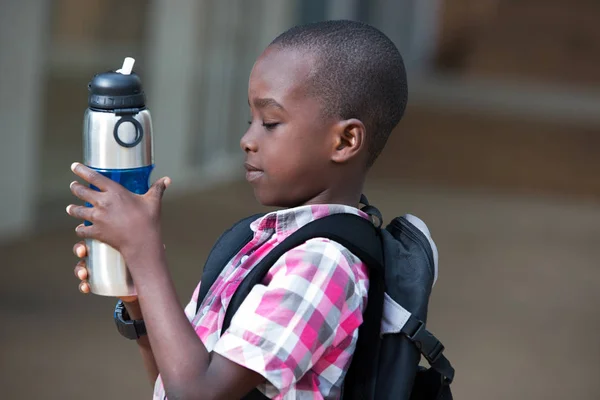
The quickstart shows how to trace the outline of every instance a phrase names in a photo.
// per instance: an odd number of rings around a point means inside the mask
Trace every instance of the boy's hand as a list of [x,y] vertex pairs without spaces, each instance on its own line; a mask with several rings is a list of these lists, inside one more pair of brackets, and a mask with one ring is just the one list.
[[89,226],[79,225],[76,229],[77,235],[83,238],[95,239],[107,244],[119,251],[124,257],[126,261],[143,251],[149,246],[162,246],[162,241],[160,235],[160,220],[161,200],[164,192],[171,182],[169,178],[162,178],[156,181],[144,195],[138,195],[131,192],[118,183],[79,163],[75,163],[70,167],[76,175],[99,189],[99,192],[77,182],[70,183],[71,192],[78,198],[91,204],[93,207],[71,205],[67,206],[67,213],[73,217],[89,221],[94,225]]

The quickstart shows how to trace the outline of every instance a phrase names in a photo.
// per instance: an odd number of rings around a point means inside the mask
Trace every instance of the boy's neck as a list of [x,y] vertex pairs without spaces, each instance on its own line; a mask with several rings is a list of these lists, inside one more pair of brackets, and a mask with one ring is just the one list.
[[362,184],[360,190],[349,191],[345,193],[334,193],[333,190],[328,189],[318,194],[318,195],[303,203],[297,206],[306,205],[329,204],[335,204],[351,206],[351,207],[358,208],[362,191]]
[[270,205],[279,208],[293,208],[307,205],[330,204],[344,205],[356,208],[359,208],[361,196],[363,193],[364,184],[366,179],[366,174],[360,171],[360,173],[346,174],[345,178],[338,177],[338,179],[333,180],[337,184],[330,185],[325,189],[304,199],[300,199],[296,202],[285,204]]

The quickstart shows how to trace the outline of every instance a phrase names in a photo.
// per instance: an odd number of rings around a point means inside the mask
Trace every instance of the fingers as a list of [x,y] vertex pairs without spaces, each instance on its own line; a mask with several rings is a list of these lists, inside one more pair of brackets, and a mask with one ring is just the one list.
[[80,163],[75,162],[71,166],[72,171],[78,176],[93,185],[100,189],[101,191],[105,191],[114,186],[115,183],[110,179]]
[[83,258],[87,256],[87,248],[84,241],[80,241],[73,246],[73,253],[79,258]]
[[86,239],[90,238],[94,238],[98,239],[95,237],[96,231],[96,229],[94,225],[88,226],[83,225],[85,224],[81,224],[76,227],[75,231],[77,236]]
[[90,287],[88,283],[86,282],[81,282],[79,285],[79,291],[82,293],[86,294],[90,293]]
[[164,193],[168,187],[171,183],[171,179],[169,177],[165,177],[156,181],[151,187],[149,191],[152,196],[158,199],[162,199]]
[[69,205],[66,209],[67,214],[73,217],[80,219],[89,221],[94,223],[94,214],[97,210],[92,207],[79,206],[73,205]]
[[85,294],[90,293],[90,287],[87,281],[88,277],[89,277],[85,261],[79,261],[74,270],[75,276],[82,281],[80,283],[78,287],[80,292]]
[[[132,303],[138,300],[137,296],[124,296],[119,298],[125,303]],[[131,314],[130,315],[131,317]]]
[[82,261],[79,261],[74,270],[75,276],[82,281],[84,281],[88,279],[88,272],[87,270],[85,261],[81,260]]
[[84,185],[83,185],[76,181],[75,181],[70,184],[70,189],[73,194],[80,199],[89,203],[93,205],[97,205],[97,197],[103,194],[90,188]]

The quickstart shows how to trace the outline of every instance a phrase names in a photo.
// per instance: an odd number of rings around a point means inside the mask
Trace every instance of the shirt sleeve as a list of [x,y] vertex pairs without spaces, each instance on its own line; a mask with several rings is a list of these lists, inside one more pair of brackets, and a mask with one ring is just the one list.
[[190,300],[184,309],[184,312],[187,318],[190,322],[192,322],[196,314],[197,303],[198,299],[199,291],[201,285],[201,281],[196,287],[194,291]]
[[264,284],[255,286],[235,314],[228,330],[224,332],[216,344],[214,351],[231,360],[264,376],[282,395],[316,363],[330,346],[335,346],[351,336],[356,335],[362,320],[363,303],[366,299],[365,279],[359,284],[358,271],[364,271],[364,264],[338,243],[319,238],[313,239],[287,253],[277,261],[271,269]]

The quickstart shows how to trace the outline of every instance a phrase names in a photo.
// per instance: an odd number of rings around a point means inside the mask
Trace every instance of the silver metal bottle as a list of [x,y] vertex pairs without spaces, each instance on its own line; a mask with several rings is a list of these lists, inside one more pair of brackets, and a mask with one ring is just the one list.
[[[119,181],[119,177],[127,176],[131,179],[119,182],[131,191],[141,194],[148,190],[148,178],[154,164],[153,139],[151,115],[145,104],[145,97],[139,77],[131,71],[134,59],[127,58],[120,70],[96,75],[88,86],[89,93],[88,106],[84,115],[83,144],[83,163],[114,180]],[[91,292],[99,295],[119,297],[137,295],[136,290],[124,259],[118,251],[110,246],[97,240],[87,239],[86,243],[88,255],[87,265]]]

